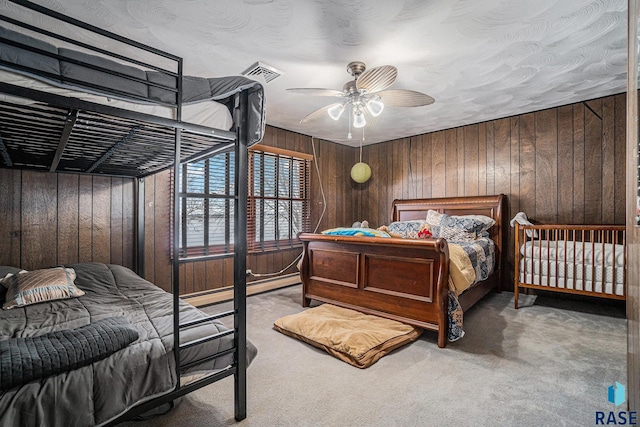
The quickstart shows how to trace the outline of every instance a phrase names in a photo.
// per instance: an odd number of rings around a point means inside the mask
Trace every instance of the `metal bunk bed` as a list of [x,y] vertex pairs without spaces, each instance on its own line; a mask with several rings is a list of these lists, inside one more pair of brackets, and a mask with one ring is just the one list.
[[[24,0],[7,0],[31,11],[105,38],[172,61],[178,70],[173,71],[111,52],[34,26],[11,17],[0,11],[0,24],[5,23],[87,50],[169,75],[178,83],[174,86],[148,82],[144,84],[174,93],[176,101],[172,103],[157,102],[175,108],[175,120],[159,117],[0,82],[0,93],[21,99],[29,99],[29,103],[0,102],[0,167],[31,169],[135,178],[137,195],[136,224],[137,232],[135,265],[137,273],[142,275],[144,256],[144,177],[160,171],[224,151],[235,150],[235,192],[230,197],[234,202],[234,299],[233,310],[190,322],[180,322],[179,301],[180,186],[178,173],[173,173],[173,229],[172,274],[174,354],[177,384],[174,390],[132,408],[108,424],[114,424],[133,417],[228,376],[234,375],[235,418],[240,421],[246,417],[246,374],[247,364],[246,303],[246,226],[248,169],[247,150],[260,132],[250,133],[250,119],[264,130],[264,111],[256,112],[249,102],[250,91],[262,93],[262,87],[248,84],[235,89],[225,102],[233,115],[234,127],[229,131],[183,122],[183,63],[181,58],[120,36]],[[180,331],[192,325],[233,315],[234,363],[229,367],[186,384],[180,384],[180,350],[217,339],[220,333],[180,345]],[[129,99],[137,97],[91,83],[71,81],[73,85],[95,92]],[[61,59],[59,55],[4,37],[0,33],[0,44],[21,48],[47,57]],[[0,59],[0,68],[28,73],[43,78],[56,78],[43,71]],[[106,68],[66,58],[71,62],[125,79],[137,79]],[[211,359],[223,355],[216,354],[206,358]]]

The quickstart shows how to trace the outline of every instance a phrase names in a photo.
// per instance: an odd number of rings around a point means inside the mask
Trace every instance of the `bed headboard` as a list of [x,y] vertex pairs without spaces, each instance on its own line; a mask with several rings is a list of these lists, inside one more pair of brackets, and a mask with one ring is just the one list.
[[393,221],[403,221],[419,219],[426,219],[427,210],[433,210],[450,215],[467,215],[472,214],[489,216],[495,220],[495,224],[489,232],[496,245],[496,258],[498,262],[497,268],[501,273],[506,263],[507,235],[507,197],[503,194],[498,195],[442,198],[394,200],[393,205]]

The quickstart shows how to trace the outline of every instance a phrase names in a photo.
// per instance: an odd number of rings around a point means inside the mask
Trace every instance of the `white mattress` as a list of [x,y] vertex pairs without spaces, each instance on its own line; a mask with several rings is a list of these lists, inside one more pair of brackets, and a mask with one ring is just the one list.
[[624,296],[624,267],[598,266],[567,263],[568,264],[533,260],[527,260],[521,259],[519,268],[520,275],[519,280],[523,283],[537,285],[617,295]]
[[624,267],[624,259],[625,253],[624,246],[620,244],[582,242],[566,241],[533,240],[535,241],[527,241],[520,249],[520,253],[529,259],[540,260],[558,260],[558,262],[575,262],[582,263],[583,261],[588,264],[603,265],[603,253],[604,255],[604,265],[608,266],[613,265],[615,256],[615,266]]
[[520,252],[524,257],[520,259],[519,270],[520,282],[529,284],[617,295],[624,296],[624,269],[625,255],[624,246],[619,244],[564,241],[535,240],[527,242],[520,247]]
[[[161,105],[143,104],[115,99],[51,85],[39,80],[16,73],[0,69],[0,78],[2,82],[46,92],[110,106],[171,119],[175,119],[175,109]],[[227,107],[215,101],[204,101],[198,103],[183,105],[182,112],[182,121],[218,129],[229,130],[234,123]],[[15,97],[0,93],[0,100],[23,105],[36,103],[32,100]]]

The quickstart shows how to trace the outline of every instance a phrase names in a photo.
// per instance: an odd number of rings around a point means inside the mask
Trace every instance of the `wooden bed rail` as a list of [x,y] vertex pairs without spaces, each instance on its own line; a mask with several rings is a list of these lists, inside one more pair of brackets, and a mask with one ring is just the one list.
[[562,224],[540,225],[523,225],[516,223],[515,231],[514,284],[514,307],[518,309],[519,288],[533,289],[624,300],[626,295],[626,238],[624,225],[574,225]]
[[301,267],[301,273],[303,285],[302,306],[309,306],[312,299],[388,318],[423,328],[438,331],[438,346],[445,347],[447,340],[447,306],[449,250],[444,239],[430,239],[424,240],[387,238],[340,236],[302,233],[298,236],[305,246]]

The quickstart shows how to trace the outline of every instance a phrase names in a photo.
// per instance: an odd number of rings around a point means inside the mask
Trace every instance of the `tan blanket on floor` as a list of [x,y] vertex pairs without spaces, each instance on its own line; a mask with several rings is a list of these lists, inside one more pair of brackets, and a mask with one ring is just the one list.
[[303,341],[326,351],[330,354],[358,368],[366,368],[393,350],[418,338],[421,333],[420,329],[395,321],[327,304],[305,310],[305,311],[278,319],[274,324],[275,330]]
[[461,246],[449,243],[448,245],[449,249],[450,262],[449,267],[449,289],[454,292],[457,297],[459,295],[465,290],[469,288],[475,281],[476,275],[475,270],[467,254]]

